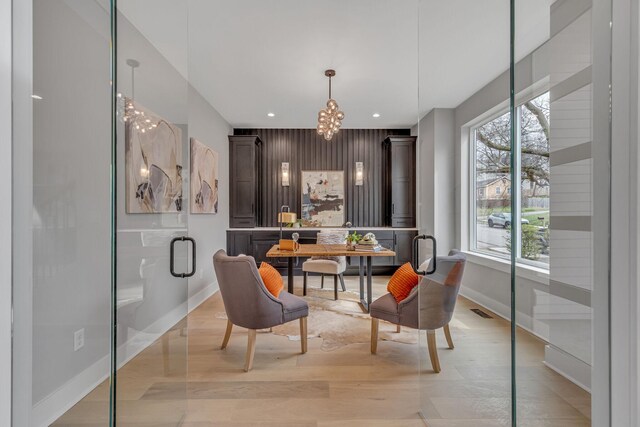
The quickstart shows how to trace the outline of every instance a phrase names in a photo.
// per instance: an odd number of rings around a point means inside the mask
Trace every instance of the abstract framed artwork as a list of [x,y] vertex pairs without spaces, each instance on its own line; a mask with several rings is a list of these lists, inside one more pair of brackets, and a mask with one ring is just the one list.
[[219,154],[203,143],[194,138],[191,138],[190,157],[191,162],[190,187],[191,213],[196,214],[216,214],[218,211],[218,168]]
[[125,128],[126,212],[134,214],[143,213],[162,213],[181,212],[183,199],[182,188],[182,133],[181,129],[130,99],[125,97]]
[[343,225],[345,216],[344,201],[345,190],[344,181],[344,171],[302,171],[302,178],[301,182],[302,190],[302,201],[301,218],[304,226],[317,227],[334,227]]

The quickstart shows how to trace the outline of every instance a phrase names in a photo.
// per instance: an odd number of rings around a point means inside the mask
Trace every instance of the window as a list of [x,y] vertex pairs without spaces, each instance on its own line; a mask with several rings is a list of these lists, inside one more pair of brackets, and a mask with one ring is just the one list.
[[[507,112],[472,129],[474,174],[472,172],[473,188],[482,189],[476,193],[476,199],[472,205],[472,224],[471,249],[500,257],[509,257],[511,249],[511,198],[512,194],[510,160],[510,116]],[[515,146],[521,151],[516,165],[519,169],[520,183],[520,196],[521,202],[517,214],[522,224],[518,257],[521,262],[534,264],[540,266],[548,266],[549,242],[548,236],[550,187],[549,182],[549,125],[550,121],[549,96],[547,92],[518,106],[516,113],[517,140]],[[495,195],[482,190],[493,184]]]

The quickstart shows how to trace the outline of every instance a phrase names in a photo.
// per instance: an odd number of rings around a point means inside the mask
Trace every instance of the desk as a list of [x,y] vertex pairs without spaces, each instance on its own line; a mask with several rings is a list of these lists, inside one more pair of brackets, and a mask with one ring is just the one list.
[[[314,244],[300,244],[298,251],[290,251],[280,250],[278,245],[274,245],[267,253],[266,256],[272,258],[288,258],[288,292],[293,294],[293,260],[297,257],[328,256],[338,256],[359,257],[360,301],[364,311],[368,313],[372,298],[372,257],[394,257],[397,253],[388,249],[383,249],[377,252],[358,250],[347,250],[345,244],[328,245]],[[365,259],[366,257],[366,297],[364,287]]]

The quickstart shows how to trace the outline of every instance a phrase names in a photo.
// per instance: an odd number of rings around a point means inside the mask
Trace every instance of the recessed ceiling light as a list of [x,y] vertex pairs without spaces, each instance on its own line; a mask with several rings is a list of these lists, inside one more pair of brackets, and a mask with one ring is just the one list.
[[34,99],[38,100],[42,100],[43,98],[41,96],[33,94],[31,97]]
[[266,115],[269,117],[275,117],[275,113],[270,112]]
[[380,114],[378,113],[373,113],[372,116],[374,118],[379,118],[380,116]]

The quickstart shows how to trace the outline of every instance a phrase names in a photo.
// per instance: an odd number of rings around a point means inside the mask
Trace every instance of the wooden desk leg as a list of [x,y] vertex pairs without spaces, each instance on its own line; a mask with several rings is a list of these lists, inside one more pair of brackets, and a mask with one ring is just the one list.
[[371,311],[370,310],[370,306],[372,302],[372,257],[368,255],[367,260],[367,312]]
[[294,286],[293,265],[293,257],[288,257],[288,265],[287,269],[288,281],[288,292],[291,294],[295,293],[294,292]]

